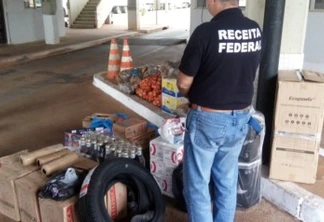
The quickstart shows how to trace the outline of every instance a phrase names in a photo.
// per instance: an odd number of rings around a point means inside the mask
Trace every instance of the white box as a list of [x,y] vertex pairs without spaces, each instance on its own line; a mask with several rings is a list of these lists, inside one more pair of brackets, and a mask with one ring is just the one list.
[[156,145],[157,144],[151,143],[150,144],[150,159],[156,161],[163,161],[163,148]]
[[163,194],[172,198],[174,198],[174,196],[172,190],[172,178],[164,177],[166,176],[160,177],[159,177],[155,175],[153,175],[161,190],[162,194]]
[[160,137],[158,137],[150,142],[150,147],[154,148],[156,151],[152,153],[156,155],[152,155],[151,153],[150,157],[154,159],[154,158],[157,154],[161,156],[161,152],[163,152],[163,161],[166,166],[170,167],[174,167],[178,166],[181,161],[182,161],[184,152],[183,145],[184,144],[171,144],[167,142],[166,142]]
[[150,164],[150,168],[151,174],[158,176],[163,176],[165,173],[165,166],[163,162],[161,161],[152,161],[151,159]]

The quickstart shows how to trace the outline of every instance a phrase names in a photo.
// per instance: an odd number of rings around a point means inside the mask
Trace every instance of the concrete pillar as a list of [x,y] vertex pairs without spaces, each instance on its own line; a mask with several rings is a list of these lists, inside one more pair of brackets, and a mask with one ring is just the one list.
[[140,0],[128,0],[128,29],[131,30],[140,30]]
[[[281,48],[281,53],[279,63],[279,69],[303,69],[304,53],[304,45],[306,34],[306,28],[308,16],[309,8],[309,0],[286,0],[285,15],[283,29]],[[263,26],[263,22],[265,2],[267,0],[247,0],[246,13],[247,17],[256,20],[260,25],[262,29]]]
[[60,42],[59,32],[58,23],[56,15],[47,15],[43,14],[43,20],[45,36],[45,43],[48,44],[59,44]]
[[44,26],[45,42],[47,44],[59,44],[60,42],[60,34],[59,25],[62,25],[58,23],[58,18],[59,16],[63,16],[62,13],[63,8],[62,1],[63,0],[56,0],[56,11],[54,15],[44,14],[43,12],[43,22]]

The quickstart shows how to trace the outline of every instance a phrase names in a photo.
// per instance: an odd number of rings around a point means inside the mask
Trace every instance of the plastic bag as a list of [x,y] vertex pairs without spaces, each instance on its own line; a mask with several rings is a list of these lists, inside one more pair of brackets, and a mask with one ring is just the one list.
[[158,130],[159,133],[163,140],[172,144],[177,144],[182,143],[184,139],[185,127],[185,118],[183,117],[179,117],[181,118],[172,118],[166,119],[162,125]]
[[51,199],[59,201],[63,201],[75,195],[79,192],[84,179],[87,173],[83,172],[78,172],[73,168],[69,168],[64,171],[52,177],[45,185],[41,191],[40,190],[39,197],[42,198]]

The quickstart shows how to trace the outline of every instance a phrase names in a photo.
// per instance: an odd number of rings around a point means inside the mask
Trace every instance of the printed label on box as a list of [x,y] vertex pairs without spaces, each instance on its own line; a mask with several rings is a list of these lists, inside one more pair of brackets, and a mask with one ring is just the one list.
[[165,165],[172,165],[177,166],[182,162],[184,153],[183,146],[182,147],[177,149],[165,148],[164,151],[163,157],[163,161]]
[[151,163],[150,162],[150,167],[151,173],[157,176],[162,175],[160,176],[164,175],[164,169],[165,167],[163,162],[155,161],[150,161]]
[[151,142],[150,149],[150,154],[151,158],[153,157],[154,159],[154,157],[158,158],[162,158],[163,160],[163,148],[156,144],[152,143]]
[[174,198],[174,196],[172,190],[172,179],[167,177],[164,177],[162,182],[162,186],[163,194],[164,194],[170,197]]
[[171,96],[178,97],[182,96],[181,95],[177,86],[177,79],[173,78],[171,79],[167,78],[163,78],[162,81],[162,92]]

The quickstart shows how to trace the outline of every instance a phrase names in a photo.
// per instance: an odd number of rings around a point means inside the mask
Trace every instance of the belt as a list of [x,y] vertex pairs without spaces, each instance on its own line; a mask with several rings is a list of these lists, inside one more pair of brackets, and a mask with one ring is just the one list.
[[[202,106],[200,106],[201,110],[201,111],[210,112],[226,112],[241,111],[248,110],[249,108],[249,106],[245,108],[241,109],[231,110],[219,110],[206,107]],[[190,108],[195,109],[193,110],[197,110],[199,105],[195,104],[190,104]]]

